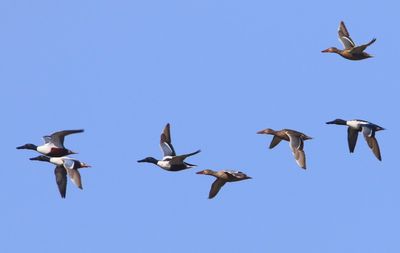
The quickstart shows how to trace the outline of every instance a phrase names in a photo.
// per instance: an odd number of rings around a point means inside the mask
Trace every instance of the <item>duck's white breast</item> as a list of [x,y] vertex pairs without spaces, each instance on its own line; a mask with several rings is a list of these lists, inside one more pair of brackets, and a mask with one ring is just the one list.
[[356,120],[349,120],[351,121],[347,121],[346,125],[355,129],[359,129],[360,127],[361,124],[362,126],[363,122]]
[[53,145],[45,144],[37,147],[37,151],[43,154],[47,154],[51,152],[51,149]]
[[159,167],[166,169],[170,169],[171,167],[170,162],[168,161],[158,161],[157,164]]

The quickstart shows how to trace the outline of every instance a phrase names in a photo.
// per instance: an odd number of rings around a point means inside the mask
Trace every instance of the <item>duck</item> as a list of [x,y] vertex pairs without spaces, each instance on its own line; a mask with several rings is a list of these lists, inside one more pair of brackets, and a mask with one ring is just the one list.
[[78,154],[77,153],[65,148],[64,144],[64,140],[65,136],[72,134],[81,133],[85,131],[83,129],[79,129],[77,130],[66,130],[55,132],[49,135],[43,137],[44,143],[44,144],[39,146],[32,144],[27,144],[17,147],[17,149],[23,149],[34,150],[44,155],[52,157],[61,157],[74,154]]
[[235,182],[250,179],[252,178],[248,176],[244,173],[239,171],[230,170],[226,170],[214,171],[210,169],[206,169],[195,173],[197,174],[208,175],[216,177],[216,179],[213,183],[210,190],[208,199],[211,199],[215,197],[223,186],[224,186],[226,182]]
[[278,145],[282,140],[288,141],[293,154],[295,158],[296,162],[301,169],[306,169],[306,159],[304,149],[303,151],[304,145],[304,141],[312,138],[303,133],[294,130],[288,129],[284,129],[277,131],[269,128],[262,130],[258,131],[257,134],[267,134],[274,135],[269,147],[271,149]]
[[382,160],[380,149],[377,141],[374,134],[378,131],[385,130],[384,128],[373,123],[369,122],[365,120],[358,120],[360,119],[350,120],[336,119],[325,123],[330,124],[343,125],[348,126],[348,145],[350,153],[353,153],[356,145],[359,132],[362,132],[367,143],[369,147],[372,151],[376,158],[380,161]]
[[349,60],[361,60],[373,57],[369,54],[363,51],[377,40],[374,37],[369,43],[358,46],[354,43],[350,36],[348,31],[343,21],[341,21],[339,25],[338,34],[340,42],[343,44],[344,49],[342,50],[335,47],[331,47],[320,52],[327,53],[336,53]]
[[66,197],[67,175],[69,176],[71,180],[79,189],[83,189],[82,183],[81,176],[78,169],[92,167],[85,163],[78,160],[67,157],[52,157],[41,155],[30,159],[30,160],[34,160],[52,163],[52,164],[56,165],[54,172],[55,173],[56,181],[61,197],[64,198]]
[[191,168],[198,165],[191,164],[184,161],[187,157],[192,156],[201,152],[201,150],[198,150],[189,154],[177,155],[173,146],[171,142],[170,128],[170,124],[167,123],[162,132],[160,139],[160,146],[162,150],[163,154],[163,160],[158,160],[153,157],[147,157],[141,160],[136,161],[139,163],[152,163],[165,170],[174,172],[183,170]]

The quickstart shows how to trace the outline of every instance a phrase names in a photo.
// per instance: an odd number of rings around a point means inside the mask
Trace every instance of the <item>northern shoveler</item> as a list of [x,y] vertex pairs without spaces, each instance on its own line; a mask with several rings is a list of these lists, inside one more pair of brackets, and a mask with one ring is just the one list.
[[359,132],[362,132],[367,143],[378,160],[380,161],[382,160],[379,146],[377,141],[375,137],[375,133],[381,130],[385,130],[384,128],[370,122],[363,120],[350,120],[337,119],[325,123],[330,124],[343,125],[348,126],[348,144],[350,153],[353,153],[355,148]]
[[216,179],[213,183],[210,190],[209,195],[209,199],[211,199],[215,197],[218,193],[223,185],[227,182],[231,182],[240,181],[252,178],[248,176],[242,172],[238,171],[229,170],[225,170],[215,171],[208,169],[197,172],[196,174],[210,175],[216,177]]
[[77,153],[65,148],[64,143],[64,137],[68,135],[73,134],[84,132],[83,128],[78,130],[65,130],[53,133],[51,135],[45,136],[43,138],[45,143],[41,146],[37,146],[33,144],[26,144],[22,146],[17,147],[17,149],[27,149],[34,150],[38,152],[47,156],[54,157],[60,157],[72,154],[76,154]]
[[67,174],[71,179],[71,180],[78,188],[83,189],[82,184],[81,177],[78,169],[83,168],[92,167],[85,163],[78,160],[67,157],[50,157],[41,155],[41,156],[30,158],[30,160],[34,160],[48,162],[57,165],[54,172],[56,177],[56,181],[60,193],[62,198],[65,198],[66,194],[67,180]]
[[176,154],[171,142],[170,127],[169,122],[165,127],[161,135],[160,140],[160,145],[164,155],[162,160],[158,160],[152,157],[149,157],[136,161],[140,163],[145,162],[152,163],[167,171],[179,171],[191,168],[197,166],[183,161],[188,157],[192,156],[200,152],[200,149],[192,153],[180,155],[176,155]]
[[303,133],[293,130],[288,129],[284,129],[277,131],[272,129],[268,128],[257,132],[257,134],[267,134],[274,135],[271,143],[269,147],[271,149],[273,148],[281,142],[281,140],[289,141],[289,145],[295,158],[296,162],[301,168],[306,169],[306,159],[305,154],[303,149],[304,145],[304,140],[313,139]]
[[377,40],[375,38],[373,39],[368,43],[360,46],[356,46],[356,45],[351,38],[347,29],[343,21],[341,21],[339,27],[338,31],[339,39],[345,48],[342,50],[338,49],[335,47],[331,47],[327,49],[322,51],[324,53],[336,53],[347,59],[352,60],[359,60],[374,57],[363,51]]

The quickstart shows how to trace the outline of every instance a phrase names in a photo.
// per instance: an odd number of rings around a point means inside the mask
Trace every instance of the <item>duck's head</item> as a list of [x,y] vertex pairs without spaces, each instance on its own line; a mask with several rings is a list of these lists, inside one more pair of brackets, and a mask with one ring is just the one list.
[[323,53],[338,53],[339,51],[340,50],[335,47],[331,47],[327,49],[320,51]]
[[209,169],[207,169],[200,171],[196,172],[196,174],[208,175],[212,175],[213,173],[213,171]]
[[27,144],[20,146],[15,149],[25,149],[36,150],[37,146],[33,144]]
[[158,160],[152,157],[147,157],[141,160],[136,161],[139,163],[144,163],[142,162],[157,164]]
[[347,121],[346,121],[342,119],[335,119],[335,120],[327,122],[325,123],[327,124],[331,124],[342,125],[346,125]]
[[50,162],[50,157],[42,155],[32,158],[29,159],[31,160],[43,161]]
[[258,131],[257,134],[271,134],[275,132],[273,129],[267,128],[266,129]]

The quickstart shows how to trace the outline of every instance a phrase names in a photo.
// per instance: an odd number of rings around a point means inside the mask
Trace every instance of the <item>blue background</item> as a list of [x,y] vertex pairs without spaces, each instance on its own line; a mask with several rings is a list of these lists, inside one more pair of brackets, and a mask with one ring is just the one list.
[[[187,0],[155,1],[17,1],[5,0],[0,3],[0,67],[2,128],[0,149],[2,153],[0,196],[0,252],[9,252],[279,252],[336,253],[400,252],[399,232],[400,222],[399,169],[397,164],[399,91],[398,84],[399,3],[395,1],[378,2],[374,1],[243,1]],[[41,136],[58,130],[84,128],[86,133],[66,137],[67,148],[80,152],[75,157],[94,166],[81,171],[84,189],[80,191],[69,181],[66,200],[61,199],[54,180],[54,165],[29,161],[37,153],[14,148],[25,143],[41,144]],[[137,164],[137,160],[149,156],[160,158],[159,137],[166,122],[171,122],[172,141],[178,154],[202,149],[201,153],[188,159],[190,163],[199,164],[198,168],[176,173],[167,172],[150,164]],[[346,127],[324,125],[335,118],[368,120],[388,129],[377,134],[384,161],[378,162],[360,135],[354,155],[348,153]],[[267,149],[272,137],[254,134],[267,127],[297,129],[315,138],[305,143],[308,167],[306,171],[297,167],[286,141],[272,150]],[[321,54],[321,50],[333,46],[342,47],[337,38],[337,28],[341,19],[345,21],[353,40],[360,45],[375,37],[378,41],[366,50],[376,58],[353,62],[332,54]],[[254,179],[227,184],[213,201],[206,198],[213,178],[194,174],[200,169],[239,169]]]

